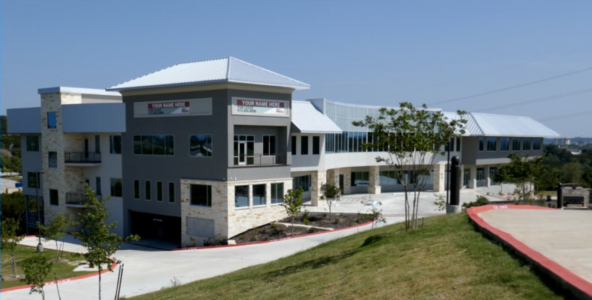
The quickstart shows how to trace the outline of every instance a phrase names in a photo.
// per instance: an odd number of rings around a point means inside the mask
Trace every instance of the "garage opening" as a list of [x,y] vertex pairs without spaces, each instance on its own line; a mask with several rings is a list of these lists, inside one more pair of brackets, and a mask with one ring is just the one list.
[[138,212],[130,210],[131,233],[139,235],[141,239],[138,243],[134,242],[134,243],[150,247],[162,249],[170,249],[180,247],[181,243],[181,217],[176,217]]

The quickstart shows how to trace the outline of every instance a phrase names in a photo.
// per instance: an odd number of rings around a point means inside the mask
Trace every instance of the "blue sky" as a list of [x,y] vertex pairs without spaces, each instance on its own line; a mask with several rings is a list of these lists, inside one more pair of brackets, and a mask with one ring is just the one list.
[[[406,100],[418,105],[425,103],[434,108],[532,116],[566,137],[592,136],[592,70],[500,92],[444,103],[440,102],[507,88],[592,67],[592,1],[258,1],[95,1],[0,1],[0,100],[2,115],[9,108],[39,106],[38,88],[57,86],[105,88],[177,63],[233,56],[310,84],[311,90],[295,92],[294,99],[325,98],[338,102],[392,106]],[[510,106],[526,101],[532,101],[528,105]]]

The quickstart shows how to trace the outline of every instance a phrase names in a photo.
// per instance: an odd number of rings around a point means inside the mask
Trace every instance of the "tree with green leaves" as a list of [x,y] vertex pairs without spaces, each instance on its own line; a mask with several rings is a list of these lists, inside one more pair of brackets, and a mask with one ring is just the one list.
[[288,190],[284,197],[284,201],[282,204],[291,220],[292,228],[294,224],[295,219],[300,213],[303,207],[303,203],[302,198],[303,190],[300,186],[297,190],[291,190],[293,189]]
[[[429,179],[429,175],[434,166],[434,158],[439,154],[444,156],[444,146],[448,144],[452,138],[464,134],[464,125],[468,122],[464,119],[465,111],[458,111],[458,117],[450,120],[440,111],[429,110],[425,103],[420,109],[408,102],[401,102],[398,109],[386,108],[380,108],[378,117],[368,116],[362,121],[355,121],[352,125],[368,128],[372,134],[372,140],[363,145],[363,149],[383,151],[388,153],[384,156],[376,156],[376,162],[385,164],[394,170],[395,176],[403,187],[405,198],[405,230],[417,229],[417,225],[420,195]],[[410,207],[409,192],[412,192],[412,203]]]
[[52,262],[47,259],[43,254],[37,254],[24,260],[21,264],[25,274],[25,278],[20,280],[24,282],[28,285],[31,285],[30,289],[30,293],[36,292],[41,294],[43,300],[45,298],[44,289],[45,283],[45,279],[48,275],[51,270],[52,266]]
[[518,201],[527,201],[531,199],[531,196],[534,191],[534,185],[539,179],[541,172],[541,167],[542,157],[530,157],[527,155],[523,156],[513,153],[508,156],[510,163],[502,166],[498,169],[498,172],[503,172],[507,174],[508,180],[516,185],[516,192],[519,198]]
[[78,221],[81,226],[80,231],[73,233],[74,237],[80,241],[82,246],[87,249],[87,253],[83,254],[87,261],[96,265],[98,269],[99,288],[98,295],[101,300],[101,273],[104,269],[103,265],[107,265],[108,270],[112,272],[111,256],[118,250],[124,241],[139,240],[139,236],[133,235],[125,238],[111,232],[118,225],[115,223],[107,223],[109,216],[105,202],[109,200],[108,196],[103,202],[98,200],[94,191],[86,184],[85,201],[85,211],[78,214]]
[[38,225],[46,241],[55,241],[56,247],[56,261],[59,260],[62,252],[60,251],[59,242],[61,241],[63,246],[63,240],[66,234],[66,231],[76,225],[76,222],[68,215],[61,214],[57,214],[53,219],[50,224],[46,226],[39,224]]
[[508,174],[507,173],[507,169],[505,169],[501,168],[503,169],[498,169],[493,178],[494,181],[499,183],[500,185],[500,193],[503,194],[503,184],[509,182],[510,178]]
[[18,235],[19,225],[17,221],[11,218],[6,219],[1,221],[0,228],[1,232],[0,236],[1,236],[0,243],[2,251],[9,251],[11,258],[11,266],[12,274],[16,277],[16,263],[14,257],[14,252],[18,244],[24,237]]
[[332,219],[332,205],[335,201],[339,201],[341,199],[342,193],[341,189],[338,186],[330,184],[323,184],[321,187],[322,196],[321,197],[322,200],[326,200],[328,205],[330,219]]

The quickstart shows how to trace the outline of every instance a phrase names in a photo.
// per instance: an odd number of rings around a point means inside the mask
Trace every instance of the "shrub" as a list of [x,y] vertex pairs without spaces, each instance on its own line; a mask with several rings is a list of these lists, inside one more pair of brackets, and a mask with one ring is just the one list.
[[489,200],[484,196],[481,195],[477,196],[477,197],[476,201],[467,203],[463,203],[462,207],[464,208],[468,208],[473,207],[482,206],[490,204]]
[[316,228],[312,227],[308,229],[308,233],[313,233],[317,231]]
[[310,223],[308,218],[305,218],[303,221],[304,225],[309,225],[309,223]]
[[305,220],[309,219],[309,212],[308,210],[304,210],[303,216],[303,220]]

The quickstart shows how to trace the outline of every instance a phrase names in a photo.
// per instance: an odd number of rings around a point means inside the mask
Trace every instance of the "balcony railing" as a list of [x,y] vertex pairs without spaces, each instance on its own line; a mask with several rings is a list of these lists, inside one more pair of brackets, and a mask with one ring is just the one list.
[[[83,207],[87,201],[86,196],[84,193],[75,193],[70,192],[66,193],[66,205],[68,206],[79,207]],[[97,200],[102,201],[102,199],[101,195],[96,195]]]
[[65,163],[75,163],[80,164],[78,163],[86,164],[84,163],[90,164],[94,164],[101,163],[101,155],[100,153],[88,152],[65,152]]
[[245,155],[234,156],[234,167],[264,166],[287,165],[287,158],[286,154],[277,154],[273,155],[255,154],[249,155],[245,154]]

